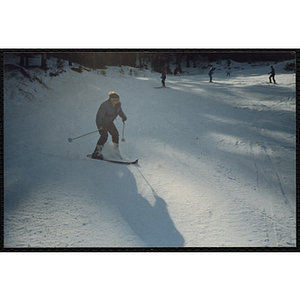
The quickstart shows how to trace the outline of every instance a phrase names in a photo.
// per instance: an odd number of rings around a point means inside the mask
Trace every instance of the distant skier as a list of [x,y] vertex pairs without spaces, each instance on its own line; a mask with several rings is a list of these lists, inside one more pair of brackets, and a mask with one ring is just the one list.
[[111,133],[112,139],[116,153],[119,155],[119,133],[114,123],[115,118],[119,115],[122,119],[124,123],[127,119],[127,118],[123,111],[121,107],[120,96],[115,92],[109,92],[109,99],[105,101],[101,104],[96,116],[96,124],[100,134],[100,137],[98,141],[95,149],[92,155],[92,158],[103,159],[102,151],[103,147],[106,142],[108,138],[108,133]]
[[212,82],[212,77],[214,69],[215,68],[211,68],[208,74],[210,78],[210,81],[208,82]]
[[162,77],[161,75],[162,82],[161,80],[163,87],[167,87],[165,85],[166,75],[166,71],[162,68],[161,67]]
[[272,83],[271,79],[273,79],[274,84],[276,84],[275,77],[275,68],[274,70],[273,66],[271,66],[271,69],[269,73],[267,74],[271,74],[269,77],[269,82]]
[[181,72],[180,67],[176,67],[174,71],[174,75],[176,75],[180,73]]

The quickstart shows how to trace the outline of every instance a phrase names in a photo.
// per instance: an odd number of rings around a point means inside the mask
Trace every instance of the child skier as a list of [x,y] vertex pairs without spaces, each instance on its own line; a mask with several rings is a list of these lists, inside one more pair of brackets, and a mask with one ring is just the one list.
[[92,155],[92,158],[103,159],[102,151],[103,147],[106,142],[108,138],[108,133],[111,133],[113,144],[114,142],[114,147],[118,155],[120,156],[119,151],[119,133],[114,123],[115,118],[119,115],[122,119],[124,123],[127,119],[127,118],[123,111],[121,107],[120,96],[115,92],[109,92],[109,99],[105,101],[101,104],[96,116],[96,124],[100,134],[100,137],[98,141],[95,149]]

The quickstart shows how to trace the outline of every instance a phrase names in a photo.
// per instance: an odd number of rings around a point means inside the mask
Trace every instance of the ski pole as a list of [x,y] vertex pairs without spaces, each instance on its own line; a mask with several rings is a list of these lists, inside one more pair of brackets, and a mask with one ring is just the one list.
[[68,141],[71,143],[73,140],[78,139],[82,137],[86,136],[93,133],[99,132],[99,130],[95,130],[95,131],[90,132],[80,136],[73,138],[69,137],[71,138],[68,138]]
[[121,141],[124,142],[125,142],[124,133],[125,126],[125,122],[123,122],[123,128],[122,133],[122,137]]

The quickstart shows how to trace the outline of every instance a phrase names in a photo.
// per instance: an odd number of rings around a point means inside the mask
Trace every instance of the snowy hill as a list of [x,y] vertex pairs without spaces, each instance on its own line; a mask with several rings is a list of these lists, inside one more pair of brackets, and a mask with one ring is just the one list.
[[[226,67],[222,64],[215,64],[214,83],[209,83],[208,70],[192,69],[179,76],[167,75],[166,88],[154,89],[160,86],[160,74],[128,67],[109,67],[104,70],[83,69],[81,74],[65,63],[61,67],[58,60],[48,60],[48,71],[43,71],[37,68],[23,69],[12,62],[5,66],[4,125],[4,247],[250,247],[296,247],[295,110],[295,74],[284,70],[287,62],[251,65],[232,62],[230,76],[226,76]],[[107,99],[109,90],[120,93],[123,110],[128,117],[125,128],[125,142],[119,145],[123,156],[132,159],[139,158],[139,165],[124,166],[89,159],[85,156],[92,152],[99,137],[97,132],[69,143],[68,139],[96,130],[95,116],[100,104]],[[270,64],[275,66],[277,85],[267,83]],[[119,118],[114,122],[121,133],[123,121]],[[106,151],[110,150],[111,142],[107,142]]]

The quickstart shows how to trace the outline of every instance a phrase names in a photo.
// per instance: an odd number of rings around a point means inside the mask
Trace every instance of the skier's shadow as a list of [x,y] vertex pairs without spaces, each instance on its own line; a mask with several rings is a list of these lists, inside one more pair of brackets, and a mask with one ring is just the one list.
[[184,247],[184,239],[183,237],[176,228],[169,214],[166,203],[162,198],[158,196],[149,184],[145,178],[145,184],[148,184],[152,190],[155,200],[155,204],[152,206],[147,199],[138,193],[136,181],[134,176],[126,166],[120,166],[113,168],[117,173],[112,174],[115,188],[111,193],[111,199],[113,199],[123,218],[128,224],[136,235],[140,237],[145,242],[147,247]]

